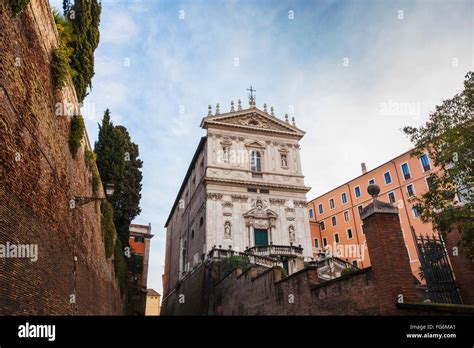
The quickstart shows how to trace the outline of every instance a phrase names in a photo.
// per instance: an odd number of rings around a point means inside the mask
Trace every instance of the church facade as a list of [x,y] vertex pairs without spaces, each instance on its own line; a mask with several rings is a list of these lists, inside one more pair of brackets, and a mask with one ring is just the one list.
[[266,106],[261,110],[256,107],[254,98],[250,98],[249,108],[243,109],[239,100],[237,107],[232,102],[230,112],[221,114],[217,104],[214,115],[209,107],[208,115],[202,119],[201,126],[206,132],[206,136],[202,137],[184,179],[166,223],[167,232],[165,266],[163,277],[164,297],[168,294],[180,280],[206,259],[212,250],[230,250],[234,252],[276,258],[282,261],[290,274],[296,271],[294,262],[287,262],[292,257],[302,260],[313,255],[307,208],[306,195],[310,188],[305,186],[300,159],[300,147],[299,142],[305,133],[296,126],[293,118],[291,124],[286,115],[284,120],[275,117],[272,109],[268,112]]

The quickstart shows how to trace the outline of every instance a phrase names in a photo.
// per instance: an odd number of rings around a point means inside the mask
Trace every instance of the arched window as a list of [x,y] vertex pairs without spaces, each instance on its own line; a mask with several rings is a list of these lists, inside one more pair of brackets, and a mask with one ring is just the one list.
[[261,157],[260,152],[253,150],[251,153],[251,171],[256,172],[261,172]]

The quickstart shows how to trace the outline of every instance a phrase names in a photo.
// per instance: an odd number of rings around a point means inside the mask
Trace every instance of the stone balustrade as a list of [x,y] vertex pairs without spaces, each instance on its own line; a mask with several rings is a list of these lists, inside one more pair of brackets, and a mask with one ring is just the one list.
[[275,245],[271,244],[264,246],[256,246],[246,249],[245,252],[250,254],[262,256],[276,257],[280,256],[291,257],[303,257],[303,248],[299,246],[287,245]]

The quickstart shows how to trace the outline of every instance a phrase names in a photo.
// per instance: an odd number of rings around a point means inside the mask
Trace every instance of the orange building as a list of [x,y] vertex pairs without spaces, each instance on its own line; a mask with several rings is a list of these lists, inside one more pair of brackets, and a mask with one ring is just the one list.
[[130,233],[129,242],[130,247],[133,254],[137,254],[141,256],[143,260],[143,265],[141,274],[137,280],[138,286],[144,289],[147,289],[148,263],[149,264],[150,241],[153,236],[151,233],[151,224],[147,225],[131,224],[129,230]]
[[130,224],[129,231],[130,232],[129,243],[132,254],[141,256],[142,266],[141,274],[137,274],[133,275],[132,303],[131,305],[133,315],[145,315],[145,310],[147,294],[147,285],[148,271],[150,247],[150,243],[153,236],[151,233],[151,224],[147,225]]
[[314,199],[308,203],[311,233],[314,253],[329,251],[333,254],[362,268],[370,267],[370,260],[360,214],[363,208],[371,202],[372,198],[367,192],[368,185],[375,183],[380,187],[379,201],[394,203],[399,209],[399,216],[411,266],[413,272],[417,277],[420,264],[412,233],[428,235],[434,234],[431,223],[423,223],[420,218],[418,212],[409,201],[409,196],[420,195],[428,190],[429,180],[429,175],[436,170],[433,166],[427,154],[417,157],[411,157],[409,151],[367,172],[366,166],[362,162],[362,175]]

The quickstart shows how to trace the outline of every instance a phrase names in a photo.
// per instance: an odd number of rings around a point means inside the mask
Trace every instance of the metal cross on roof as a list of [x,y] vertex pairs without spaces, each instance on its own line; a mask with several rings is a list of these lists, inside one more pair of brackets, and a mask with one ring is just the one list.
[[253,85],[250,85],[250,89],[248,89],[246,90],[250,92],[249,99],[249,100],[253,102],[255,99],[254,94],[253,96],[253,92],[255,92],[257,91],[253,89],[252,86]]

